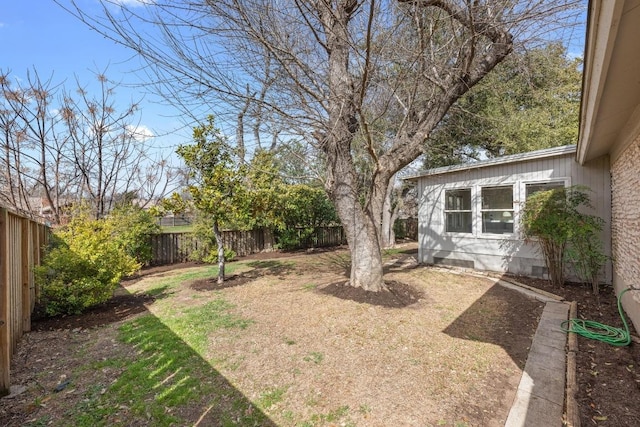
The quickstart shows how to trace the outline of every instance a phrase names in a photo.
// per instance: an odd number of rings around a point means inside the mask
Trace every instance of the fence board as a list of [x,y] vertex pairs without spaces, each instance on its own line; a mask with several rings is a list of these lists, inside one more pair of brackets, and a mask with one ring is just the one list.
[[397,219],[394,225],[394,229],[396,233],[396,238],[401,239],[408,239],[418,241],[418,222],[417,218],[407,218],[405,219]]
[[[152,248],[152,259],[148,264],[153,266],[179,263],[188,261],[190,252],[200,247],[201,243],[189,233],[162,233],[150,237]],[[254,230],[222,230],[224,247],[233,250],[237,256],[244,256],[256,253],[273,250],[275,246],[275,238],[272,231],[268,229],[258,229]],[[298,249],[305,249],[313,247],[325,247],[338,246],[346,244],[346,237],[341,226],[317,227],[315,234],[302,241]],[[301,233],[302,229],[297,231]]]
[[41,251],[47,239],[48,231],[46,227],[33,221],[13,213],[5,208],[0,207],[0,396],[8,394],[10,385],[10,362],[19,340],[25,332],[31,331],[31,314],[35,306],[36,299],[39,294],[35,286],[33,267],[39,264],[42,255]]
[[[201,247],[201,243],[189,233],[162,233],[150,237],[152,248],[152,259],[148,264],[154,266],[188,262],[190,252]],[[273,250],[276,242],[273,233],[268,229],[258,229],[249,231],[231,230],[222,230],[224,247],[234,251],[237,256],[244,256],[265,251]],[[345,232],[342,226],[317,227],[311,236],[301,239],[304,228],[297,229],[300,244],[296,249],[303,249],[339,246],[347,244]],[[397,237],[417,240],[418,229],[417,224],[417,219],[406,219],[396,221]]]

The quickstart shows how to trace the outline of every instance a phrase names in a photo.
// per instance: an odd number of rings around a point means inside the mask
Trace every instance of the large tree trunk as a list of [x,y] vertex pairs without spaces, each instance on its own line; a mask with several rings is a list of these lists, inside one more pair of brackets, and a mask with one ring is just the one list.
[[392,248],[395,244],[394,224],[396,215],[396,210],[393,205],[392,200],[394,185],[394,180],[390,180],[387,189],[383,205],[381,231],[381,243],[383,248]]
[[335,4],[327,3],[319,6],[322,21],[327,39],[326,44],[329,68],[328,74],[330,93],[328,102],[329,122],[328,133],[322,136],[321,146],[327,157],[327,178],[325,184],[327,190],[335,205],[336,209],[346,233],[351,255],[350,285],[376,292],[384,289],[382,262],[379,238],[380,234],[380,215],[368,204],[363,208],[359,200],[356,172],[351,153],[351,145],[358,128],[356,90],[349,71],[349,48],[348,25],[358,3],[353,0],[342,0]]
[[384,289],[382,261],[379,239],[379,227],[371,216],[364,212],[354,191],[349,194],[342,194],[334,199],[337,211],[346,234],[351,256],[351,264],[349,285],[371,291],[376,292]]

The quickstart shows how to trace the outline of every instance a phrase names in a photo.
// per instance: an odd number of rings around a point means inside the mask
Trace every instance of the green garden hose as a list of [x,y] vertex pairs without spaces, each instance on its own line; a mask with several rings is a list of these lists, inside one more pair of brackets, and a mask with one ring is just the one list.
[[639,290],[632,288],[627,288],[620,293],[617,300],[618,310],[624,325],[624,329],[616,328],[593,321],[578,319],[572,319],[562,322],[561,326],[564,331],[569,332],[573,332],[587,338],[604,342],[616,346],[625,346],[629,345],[631,341],[629,327],[622,310],[621,300],[623,295],[630,290]]

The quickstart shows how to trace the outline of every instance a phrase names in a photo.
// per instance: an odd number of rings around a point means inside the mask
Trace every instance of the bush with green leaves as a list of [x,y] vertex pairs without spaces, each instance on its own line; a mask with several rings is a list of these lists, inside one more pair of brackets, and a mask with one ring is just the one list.
[[110,231],[118,246],[122,248],[127,254],[135,258],[139,263],[144,264],[152,259],[152,247],[149,235],[160,233],[160,227],[157,223],[155,217],[149,212],[137,206],[126,204],[118,207],[111,212],[105,219],[105,226],[109,227]]
[[[189,259],[193,261],[213,264],[218,262],[217,247],[217,242],[213,230],[213,221],[201,213],[197,213],[193,223],[193,228],[191,233],[195,239],[191,248],[187,248],[189,255]],[[225,260],[232,261],[236,258],[236,253],[230,249],[225,247],[224,252]]]
[[599,284],[602,270],[609,258],[603,251],[603,245],[600,234],[604,226],[604,220],[596,216],[583,215],[581,219],[571,235],[570,242],[566,252],[568,261],[570,262],[577,276],[582,282],[591,284],[593,294],[598,296],[599,292]]
[[316,227],[292,227],[290,228],[286,228],[277,231],[276,236],[277,241],[276,246],[278,248],[286,251],[300,249],[315,246]]
[[316,228],[340,223],[333,205],[322,188],[302,184],[286,185],[286,190],[282,196],[283,201],[280,216],[280,225],[275,234],[277,247],[287,250],[300,248],[306,246],[315,234]]
[[122,242],[114,232],[114,227],[105,219],[95,220],[85,213],[81,213],[74,216],[68,225],[54,232],[51,244],[40,266],[35,268],[36,283],[41,289],[40,306],[48,316],[63,314],[77,314],[92,306],[109,300],[122,277],[132,274],[140,268],[140,263],[124,249]]
[[549,273],[550,282],[557,286],[564,286],[566,266],[568,260],[576,270],[578,277],[594,285],[594,290],[597,294],[597,281],[601,270],[607,259],[603,253],[599,234],[603,226],[603,221],[596,216],[585,213],[585,209],[592,208],[587,188],[583,186],[575,186],[567,188],[562,188],[536,192],[527,199],[521,215],[522,230],[526,239],[538,244],[544,257]]

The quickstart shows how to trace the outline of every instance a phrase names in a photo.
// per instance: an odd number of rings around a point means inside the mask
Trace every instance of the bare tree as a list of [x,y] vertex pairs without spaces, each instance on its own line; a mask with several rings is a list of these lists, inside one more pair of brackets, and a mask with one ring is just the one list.
[[0,200],[18,210],[35,215],[46,215],[53,223],[60,224],[64,206],[85,201],[92,206],[94,214],[99,217],[107,213],[121,197],[133,194],[144,204],[165,194],[177,177],[166,159],[151,156],[150,136],[136,120],[137,105],[133,104],[118,112],[113,100],[115,86],[102,74],[97,75],[102,86],[100,93],[92,98],[77,82],[78,87],[74,95],[66,91],[62,85],[52,83],[52,78],[43,81],[35,71],[28,73],[26,83],[13,83],[8,71],[0,73],[0,145],[2,151],[1,163]]
[[[384,289],[380,243],[384,203],[392,176],[423,153],[425,142],[453,104],[511,52],[515,42],[552,32],[574,19],[571,8],[581,2],[569,0],[402,0],[398,1],[304,0],[196,0],[187,3],[176,0],[141,2],[136,6],[123,6],[121,2],[104,0],[101,16],[89,16],[72,2],[71,11],[94,29],[133,49],[146,61],[159,90],[176,98],[179,105],[205,107],[222,115],[229,105],[241,105],[249,97],[261,120],[269,119],[271,129],[282,129],[291,138],[298,137],[314,147],[316,155],[324,162],[323,182],[346,231],[352,259],[350,285],[373,291]],[[368,167],[359,169],[354,154],[357,150],[366,152]],[[377,122],[394,125],[380,134],[373,131]]]
[[67,144],[66,138],[56,132],[60,119],[52,112],[55,108],[56,96],[59,86],[53,83],[51,77],[43,81],[35,70],[27,73],[26,84],[12,83],[8,72],[0,72],[0,85],[2,108],[0,123],[3,136],[3,171],[6,177],[5,185],[1,192],[12,207],[28,214],[34,214],[36,204],[39,209],[48,208],[53,219],[56,223],[60,221],[60,200],[74,174],[68,169],[69,163],[64,154]]

